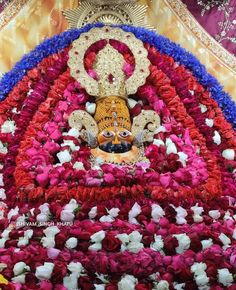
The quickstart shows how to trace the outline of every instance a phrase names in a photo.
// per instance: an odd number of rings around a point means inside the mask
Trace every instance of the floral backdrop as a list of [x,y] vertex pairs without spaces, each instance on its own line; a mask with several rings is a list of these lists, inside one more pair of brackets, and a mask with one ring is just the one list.
[[[68,127],[68,116],[76,109],[85,110],[95,100],[86,93],[82,86],[71,77],[67,63],[71,42],[93,26],[89,25],[81,29],[69,30],[45,41],[24,57],[9,73],[5,74],[0,83],[0,163],[0,285],[2,289],[140,289],[235,289],[236,267],[236,231],[235,227],[236,185],[235,129],[236,125],[236,105],[222,89],[221,85],[210,75],[194,56],[166,38],[146,29],[127,26],[120,26],[144,42],[150,62],[150,74],[145,83],[133,97],[134,103],[130,112],[132,119],[144,109],[153,109],[161,116],[161,126],[156,130],[153,142],[145,146],[146,162],[137,162],[133,167],[89,162],[90,150],[80,137],[78,130]],[[118,49],[126,59],[126,74],[133,70],[134,60],[122,44]],[[85,64],[88,70],[92,69],[94,56],[100,48],[96,48],[86,55]]]

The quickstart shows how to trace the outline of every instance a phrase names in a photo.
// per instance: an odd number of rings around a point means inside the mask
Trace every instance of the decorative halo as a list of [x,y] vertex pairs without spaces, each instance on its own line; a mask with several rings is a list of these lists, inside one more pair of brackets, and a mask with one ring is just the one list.
[[134,34],[128,32],[128,33],[119,28],[115,28],[106,26],[102,28],[92,28],[89,32],[81,34],[81,36],[73,42],[72,48],[69,53],[69,58],[68,65],[71,71],[71,75],[85,88],[88,94],[95,96],[99,96],[99,90],[98,81],[94,80],[87,72],[84,66],[84,60],[85,54],[88,48],[93,44],[101,40],[105,39],[109,41],[111,39],[119,41],[127,45],[133,54],[135,59],[135,68],[133,73],[131,77],[125,81],[125,85],[126,91],[128,95],[135,94],[138,88],[144,84],[148,75],[150,74],[149,68],[150,62],[147,57],[148,54],[141,41],[134,36]]

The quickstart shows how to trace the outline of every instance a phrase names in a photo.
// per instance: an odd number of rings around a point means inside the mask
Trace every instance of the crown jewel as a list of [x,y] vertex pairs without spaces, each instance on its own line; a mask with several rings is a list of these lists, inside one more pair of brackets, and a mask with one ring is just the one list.
[[[145,83],[146,79],[150,72],[149,67],[150,63],[147,57],[147,51],[144,47],[142,42],[131,33],[121,30],[123,29],[105,26],[101,28],[92,28],[89,32],[81,34],[80,37],[73,42],[73,46],[69,53],[69,59],[68,64],[70,68],[72,76],[79,81],[81,85],[85,88],[88,94],[98,97],[115,96],[124,97],[125,94],[130,95],[136,93],[138,88]],[[95,43],[102,40],[106,40],[106,45],[97,55],[94,69],[98,77],[98,80],[91,77],[87,72],[84,66],[84,58],[87,50]],[[125,65],[125,61],[121,53],[120,53],[110,45],[110,40],[115,40],[124,44],[129,48],[133,55],[135,60],[135,67],[132,75],[126,79],[123,70],[123,66]]]

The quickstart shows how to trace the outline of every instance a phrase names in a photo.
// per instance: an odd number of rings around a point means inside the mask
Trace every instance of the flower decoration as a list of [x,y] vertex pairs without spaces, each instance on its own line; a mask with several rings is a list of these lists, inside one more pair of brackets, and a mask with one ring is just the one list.
[[[72,111],[81,110],[93,114],[95,110],[95,101],[71,75],[67,63],[71,43],[82,33],[103,25],[97,24],[65,32],[42,43],[34,51],[27,55],[8,73],[1,79],[0,131],[0,288],[5,289],[170,289],[234,289],[236,269],[236,232],[235,228],[236,184],[236,137],[234,129],[236,124],[235,105],[218,83],[193,56],[169,40],[143,28],[120,26],[124,30],[132,33],[143,42],[148,52],[150,74],[145,84],[140,87],[136,94],[129,97],[130,115],[132,120],[144,110],[153,110],[160,116],[161,124],[155,132],[153,140],[145,145],[144,151],[145,159],[131,166],[104,163],[102,157],[93,162],[90,149],[77,129],[69,126],[68,119]],[[127,47],[115,42],[116,49],[123,54],[126,63],[123,69],[128,77],[133,73],[134,60]],[[101,49],[102,43],[98,43],[86,54],[85,67],[91,76],[96,77],[92,68],[96,53]]]

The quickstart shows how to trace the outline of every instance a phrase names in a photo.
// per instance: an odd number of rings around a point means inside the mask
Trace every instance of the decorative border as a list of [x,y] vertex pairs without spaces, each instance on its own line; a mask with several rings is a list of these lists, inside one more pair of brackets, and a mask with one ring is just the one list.
[[[179,45],[171,41],[167,38],[145,28],[126,25],[117,25],[116,27],[120,27],[125,31],[133,33],[138,38],[142,41],[152,44],[161,52],[173,57],[178,62],[190,70],[200,83],[202,85],[210,92],[212,97],[219,105],[228,121],[236,128],[236,105],[230,96],[230,95],[223,91],[223,88],[215,78],[207,72],[206,68],[199,61],[194,55],[188,52]],[[89,24],[81,29],[75,29],[69,30],[44,41],[33,50],[22,58],[11,71],[5,74],[0,81],[0,101],[5,99],[14,86],[22,79],[29,69],[31,69],[37,65],[44,58],[52,54],[57,52],[71,44],[71,42],[79,37],[81,33],[89,31],[92,27],[103,27],[104,25],[100,23],[96,24]]]
[[177,17],[181,19],[181,20],[206,47],[228,68],[235,73],[236,73],[236,57],[230,53],[213,38],[196,20],[183,3],[179,0],[164,0],[167,5],[171,8]]
[[0,15],[0,30],[11,21],[11,20],[23,7],[29,0],[14,0],[13,2],[8,5]]

